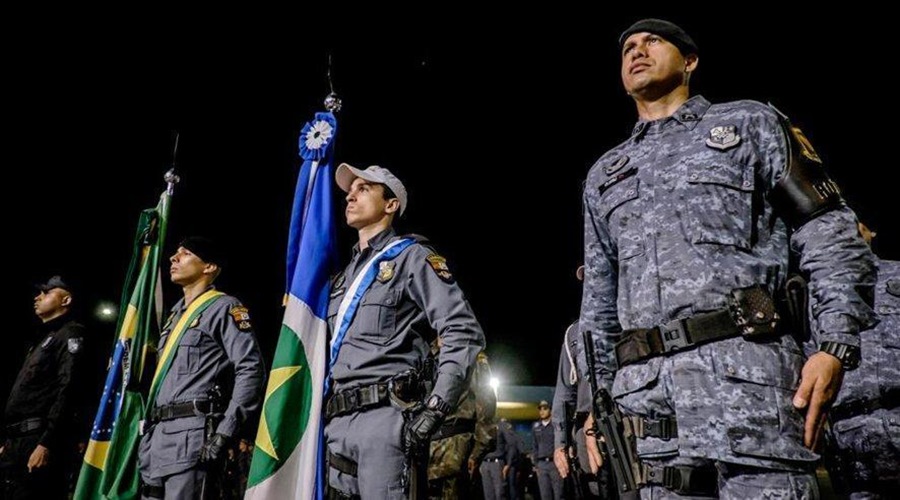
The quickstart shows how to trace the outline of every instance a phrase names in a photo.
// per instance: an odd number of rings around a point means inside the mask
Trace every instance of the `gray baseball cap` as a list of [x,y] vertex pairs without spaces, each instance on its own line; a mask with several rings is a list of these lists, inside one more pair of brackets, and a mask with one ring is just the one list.
[[407,206],[407,192],[402,182],[387,169],[376,165],[369,166],[364,170],[358,169],[346,163],[341,163],[336,171],[335,178],[338,185],[344,192],[349,192],[351,185],[356,178],[361,178],[367,181],[386,185],[394,192],[400,203],[400,215],[403,215]]

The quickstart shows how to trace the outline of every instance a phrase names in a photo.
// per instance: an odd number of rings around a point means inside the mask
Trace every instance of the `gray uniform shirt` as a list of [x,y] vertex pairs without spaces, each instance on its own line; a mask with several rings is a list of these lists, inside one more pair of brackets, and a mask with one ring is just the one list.
[[814,313],[820,328],[819,339],[859,345],[858,331],[874,324],[874,313],[867,301],[875,281],[873,255],[859,235],[854,213],[847,207],[825,213],[791,233],[768,200],[772,190],[785,171],[787,154],[786,134],[775,111],[755,101],[738,101],[713,105],[699,95],[685,102],[672,116],[651,122],[638,121],[630,138],[601,157],[589,171],[584,193],[586,266],[580,326],[594,333],[597,343],[599,380],[609,387],[616,367],[612,350],[622,328],[648,328],[673,320],[725,307],[727,294],[733,289],[762,283],[771,293],[781,288],[787,276],[789,251],[797,252],[801,271],[808,273],[810,294],[818,305]]
[[[430,342],[437,334],[443,340],[435,369],[437,373],[433,393],[452,404],[458,401],[467,384],[467,379],[485,343],[482,330],[461,290],[447,270],[443,259],[429,248],[419,243],[413,243],[394,259],[385,262],[376,279],[361,298],[357,311],[346,333],[332,371],[335,393],[354,387],[384,382],[409,369],[421,370],[430,350]],[[329,324],[331,335],[335,332],[335,317],[347,289],[364,266],[377,252],[399,237],[390,228],[370,239],[368,248],[360,251],[358,245],[354,248],[352,258],[342,274],[334,280],[329,307]]]
[[554,429],[555,441],[555,447],[562,448],[565,444],[565,437],[566,419],[565,408],[567,404],[574,404],[576,412],[590,413],[591,409],[591,398],[589,382],[583,375],[586,371],[583,365],[585,359],[582,347],[582,340],[577,322],[569,326],[566,332],[560,355],[558,376],[554,393],[551,417]]

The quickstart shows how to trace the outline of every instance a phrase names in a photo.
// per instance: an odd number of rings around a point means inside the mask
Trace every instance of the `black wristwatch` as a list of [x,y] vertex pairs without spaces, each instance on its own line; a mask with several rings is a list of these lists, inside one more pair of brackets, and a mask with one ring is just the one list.
[[449,403],[445,402],[442,398],[437,395],[431,395],[426,402],[426,408],[430,409],[435,410],[445,417],[450,414],[452,409]]
[[827,341],[821,343],[819,350],[835,357],[840,361],[843,368],[847,371],[856,369],[860,363],[860,348],[846,344],[835,342]]

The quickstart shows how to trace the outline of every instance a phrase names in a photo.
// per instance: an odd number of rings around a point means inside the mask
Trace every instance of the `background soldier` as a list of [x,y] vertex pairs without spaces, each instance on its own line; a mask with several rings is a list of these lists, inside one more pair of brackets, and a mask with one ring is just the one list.
[[539,418],[532,426],[534,448],[532,453],[535,471],[537,475],[541,498],[547,500],[551,499],[558,500],[562,499],[562,479],[554,463],[555,439],[554,427],[551,422],[551,408],[549,402],[541,400],[538,406]]
[[68,495],[67,466],[74,455],[76,422],[74,411],[80,406],[79,396],[87,392],[79,390],[84,370],[83,360],[85,329],[72,318],[73,296],[71,287],[61,276],[54,276],[39,287],[39,293],[34,299],[34,312],[41,322],[7,400],[3,424],[0,430],[0,475],[3,498],[16,499],[63,499]]
[[[646,495],[719,495],[732,498],[817,496],[814,445],[824,420],[824,411],[839,388],[842,372],[853,368],[859,354],[859,332],[875,324],[871,299],[875,278],[872,254],[857,231],[855,215],[844,203],[835,184],[828,179],[820,159],[801,132],[771,107],[748,100],[713,105],[701,96],[690,96],[688,83],[699,62],[698,47],[682,28],[661,19],[644,19],[625,30],[619,39],[621,79],[640,116],[629,139],[604,154],[589,171],[584,192],[585,277],[580,326],[596,341],[596,380],[611,396],[637,437],[636,481]],[[785,286],[791,251],[799,256],[799,269],[809,277],[810,292],[817,300],[820,350],[806,360],[775,309],[773,296]]]
[[217,291],[213,285],[224,264],[224,256],[219,246],[207,237],[186,237],[171,258],[171,280],[182,287],[184,297],[176,303],[160,337],[160,360],[153,383],[159,387],[155,400],[150,401],[149,419],[145,422],[139,455],[143,497],[174,499],[199,498],[202,492],[207,496],[220,484],[220,477],[206,477],[223,468],[227,448],[232,438],[238,436],[244,423],[258,411],[262,402],[265,379],[265,367],[252,327],[247,309],[236,298]]
[[[429,490],[429,498],[455,499],[471,497],[470,487],[472,475],[484,457],[495,445],[497,433],[496,412],[496,394],[490,385],[491,373],[486,353],[482,352],[478,356],[469,387],[462,397],[456,410],[432,437],[428,472]],[[436,356],[440,339],[433,343],[432,354]]]
[[[861,350],[864,354],[858,369],[847,373],[844,378],[843,385],[829,414],[834,446],[825,453],[834,452],[837,456],[826,461],[833,482],[852,498],[888,498],[897,493],[890,488],[900,485],[900,442],[897,432],[900,421],[900,262],[878,259],[878,282],[875,295],[875,309],[881,320],[875,328],[860,333]],[[875,234],[860,223],[860,232],[869,244]]]
[[[443,258],[426,245],[424,237],[396,235],[392,226],[395,216],[401,215],[407,206],[406,188],[389,170],[373,165],[362,171],[344,163],[336,171],[337,185],[347,193],[346,222],[358,232],[359,241],[347,266],[333,281],[328,315],[331,338],[330,396],[325,409],[329,483],[335,494],[377,499],[404,499],[411,488],[417,494],[427,494],[427,455],[431,437],[455,409],[468,385],[468,378],[484,345],[483,331]],[[442,342],[435,368],[434,388],[425,395],[425,366],[434,336],[439,336]]]

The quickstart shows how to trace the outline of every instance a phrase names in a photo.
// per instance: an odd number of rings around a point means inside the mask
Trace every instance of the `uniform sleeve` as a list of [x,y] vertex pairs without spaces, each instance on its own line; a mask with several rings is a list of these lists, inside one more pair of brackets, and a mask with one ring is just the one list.
[[216,332],[220,332],[222,345],[227,357],[234,367],[234,383],[231,397],[223,418],[217,429],[218,433],[228,436],[236,436],[245,422],[260,409],[264,392],[265,372],[264,361],[249,319],[243,320],[241,314],[247,314],[245,308],[235,301],[231,301],[226,307],[221,308],[217,318]]
[[[66,334],[58,337],[57,367],[56,382],[58,386],[57,396],[47,414],[46,428],[39,441],[40,444],[51,450],[57,450],[58,446],[65,435],[73,430],[75,407],[77,403],[77,396],[84,372],[82,343],[84,336],[83,328],[71,326],[66,326]],[[74,344],[69,342],[70,338]]]
[[416,245],[409,249],[411,268],[408,287],[411,297],[424,312],[431,326],[441,338],[442,343],[436,368],[437,375],[433,392],[447,402],[457,402],[466,386],[469,375],[475,363],[478,353],[484,349],[485,343],[483,331],[462,291],[447,271],[441,271],[435,259],[443,259],[422,245]]
[[588,182],[584,195],[584,229],[585,269],[579,331],[589,331],[595,344],[594,351],[597,359],[593,360],[594,374],[599,386],[607,388],[611,387],[616,369],[614,346],[621,336],[621,328],[619,324],[616,304],[617,296],[618,265],[615,245],[611,238],[604,217],[596,211],[598,195]]
[[479,356],[473,376],[472,387],[475,392],[475,422],[474,445],[471,456],[476,462],[480,462],[487,453],[492,449],[497,438],[496,407],[497,401],[495,391],[490,385],[491,372],[487,359],[483,356]]
[[[844,206],[838,209],[825,212],[794,231],[791,237],[791,248],[799,257],[799,268],[809,279],[810,302],[813,306],[812,314],[817,324],[817,342],[830,341],[859,346],[858,331],[872,327],[877,321],[872,307],[876,277],[875,259],[869,247],[859,234],[856,215],[849,207]],[[787,167],[787,136],[781,122],[774,113],[764,113],[756,134],[758,143],[765,144],[762,177],[769,181],[767,187],[771,190],[783,176]]]
[[561,448],[565,446],[566,418],[566,414],[565,409],[567,404],[575,404],[577,397],[577,388],[570,383],[569,376],[571,369],[571,364],[568,357],[564,340],[560,355],[558,375],[552,404],[551,416],[554,432],[554,443],[556,448]]

